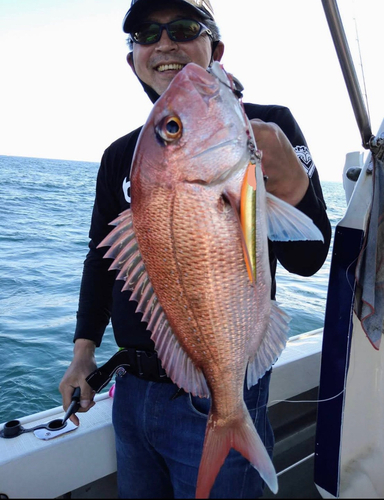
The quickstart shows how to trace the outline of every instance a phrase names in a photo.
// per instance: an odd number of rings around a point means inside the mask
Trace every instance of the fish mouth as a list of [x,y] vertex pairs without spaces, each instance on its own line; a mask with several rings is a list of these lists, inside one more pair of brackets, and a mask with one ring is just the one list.
[[161,73],[167,71],[180,71],[186,66],[185,64],[177,63],[164,63],[157,65],[155,68],[155,70]]

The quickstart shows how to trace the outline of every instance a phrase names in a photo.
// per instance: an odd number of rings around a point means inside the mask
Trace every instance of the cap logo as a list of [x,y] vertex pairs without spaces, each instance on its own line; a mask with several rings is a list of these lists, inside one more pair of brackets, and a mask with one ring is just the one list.
[[[132,28],[132,26],[140,17],[140,9],[139,4],[143,5],[147,2],[147,6],[152,7],[156,6],[162,1],[157,0],[157,4],[142,0],[131,0],[131,4],[130,8],[126,14],[123,23],[123,31],[128,34]],[[214,12],[210,0],[177,0],[182,4],[188,4],[195,9],[199,13],[204,17],[210,18],[214,22]]]
[[[186,2],[199,9],[204,10],[213,18],[214,18],[214,13],[213,8],[209,0],[183,0]],[[131,5],[131,7],[136,3],[140,0],[132,0]]]
[[209,0],[184,0],[188,3],[202,10],[204,10],[209,13],[212,18],[214,17],[214,12],[211,4]]

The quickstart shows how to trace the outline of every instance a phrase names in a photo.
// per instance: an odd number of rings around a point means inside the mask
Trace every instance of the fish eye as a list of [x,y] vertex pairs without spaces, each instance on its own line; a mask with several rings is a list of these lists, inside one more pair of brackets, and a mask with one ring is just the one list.
[[180,124],[178,120],[170,119],[166,124],[166,129],[169,134],[172,135],[178,134],[178,133],[180,129]]
[[182,134],[182,124],[180,118],[176,116],[168,116],[161,121],[156,127],[155,131],[158,139],[165,145],[176,140],[180,138]]

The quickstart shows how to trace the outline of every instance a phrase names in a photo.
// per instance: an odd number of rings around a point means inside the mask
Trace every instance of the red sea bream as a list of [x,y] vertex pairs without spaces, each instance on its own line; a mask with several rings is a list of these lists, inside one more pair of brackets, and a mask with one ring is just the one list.
[[180,387],[194,395],[212,398],[196,488],[196,498],[208,498],[216,477],[230,449],[234,448],[250,461],[273,492],[277,492],[277,478],[273,464],[255,428],[243,399],[244,380],[250,388],[271,367],[285,347],[289,318],[271,298],[271,280],[268,253],[268,237],[281,240],[322,239],[321,234],[307,216],[266,192],[259,153],[252,150],[254,143],[252,131],[241,104],[231,89],[231,79],[217,62],[209,73],[191,62],[180,72],[154,106],[138,140],[131,173],[131,207],[112,223],[117,226],[101,244],[111,246],[106,255],[115,259],[111,269],[121,269],[118,278],[126,280],[124,288],[133,291],[131,299],[136,300],[154,340],[156,349],[168,376]]

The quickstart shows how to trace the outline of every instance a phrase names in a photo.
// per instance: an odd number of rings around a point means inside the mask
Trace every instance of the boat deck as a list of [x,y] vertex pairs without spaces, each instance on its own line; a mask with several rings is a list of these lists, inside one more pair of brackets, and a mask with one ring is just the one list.
[[[116,463],[113,428],[111,421],[112,399],[105,393],[96,396],[97,405],[89,412],[80,414],[81,425],[76,430],[47,441],[38,439],[30,432],[13,439],[0,439],[0,493],[10,498],[117,498],[116,477]],[[290,339],[285,350],[275,365],[271,380],[269,404],[269,414],[275,433],[276,442],[274,456],[274,461],[279,477],[279,493],[274,495],[266,489],[264,497],[289,498],[320,498],[313,483],[313,459],[316,419],[316,403],[310,402],[289,403],[285,400],[308,401],[316,400],[319,380],[322,339],[322,328]],[[63,409],[59,407],[20,419],[20,423],[27,428],[62,417]]]

